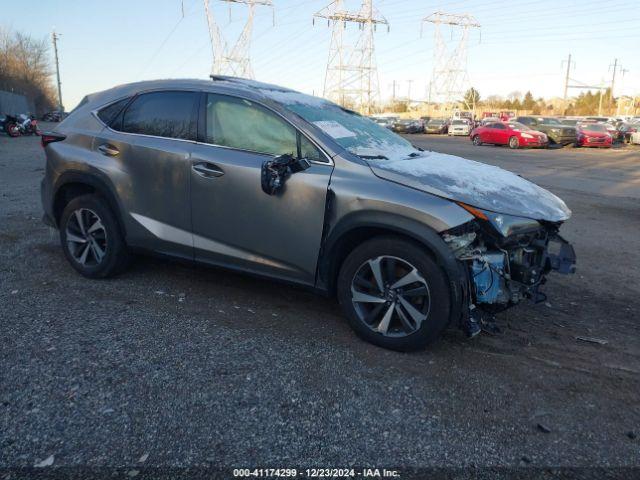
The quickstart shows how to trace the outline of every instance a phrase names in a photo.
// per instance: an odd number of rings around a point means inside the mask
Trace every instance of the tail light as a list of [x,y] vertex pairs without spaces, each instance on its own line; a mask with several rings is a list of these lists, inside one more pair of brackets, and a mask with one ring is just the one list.
[[43,148],[47,146],[48,144],[64,140],[67,136],[56,132],[43,132],[41,135],[41,144]]

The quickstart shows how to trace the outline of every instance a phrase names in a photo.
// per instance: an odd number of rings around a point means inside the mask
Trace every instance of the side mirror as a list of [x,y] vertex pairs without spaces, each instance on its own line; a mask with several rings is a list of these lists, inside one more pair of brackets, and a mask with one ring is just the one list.
[[263,191],[269,195],[274,195],[280,191],[291,174],[303,171],[310,167],[310,162],[306,159],[298,159],[288,153],[263,162],[261,172],[261,186]]

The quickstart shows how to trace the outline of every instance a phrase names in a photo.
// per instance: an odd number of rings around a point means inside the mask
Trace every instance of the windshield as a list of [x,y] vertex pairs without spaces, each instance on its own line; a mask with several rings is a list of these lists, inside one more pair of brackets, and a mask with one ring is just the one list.
[[532,130],[531,128],[521,123],[517,122],[509,122],[508,125],[511,129],[523,131],[527,131]]
[[542,121],[543,124],[560,125],[562,124],[556,119],[554,118],[543,118]]
[[427,123],[430,125],[442,125],[444,122],[444,120],[431,120]]
[[598,132],[605,132],[607,131],[605,126],[601,124],[584,124],[580,126],[582,130]]
[[398,158],[407,158],[418,151],[406,140],[368,118],[364,117],[325,100],[293,92],[270,92],[264,92],[282,104],[288,109],[322,130],[341,146],[352,153],[363,158],[383,159]]
[[452,123],[452,125],[467,125],[467,122],[462,120],[454,120]]

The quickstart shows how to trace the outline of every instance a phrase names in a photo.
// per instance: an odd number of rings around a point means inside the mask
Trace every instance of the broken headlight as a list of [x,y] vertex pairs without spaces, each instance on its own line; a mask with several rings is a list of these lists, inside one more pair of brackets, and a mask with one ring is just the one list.
[[541,225],[538,221],[527,218],[498,213],[479,209],[460,202],[458,204],[478,219],[482,220],[491,224],[491,226],[503,236],[508,237],[515,234],[523,233],[539,229]]

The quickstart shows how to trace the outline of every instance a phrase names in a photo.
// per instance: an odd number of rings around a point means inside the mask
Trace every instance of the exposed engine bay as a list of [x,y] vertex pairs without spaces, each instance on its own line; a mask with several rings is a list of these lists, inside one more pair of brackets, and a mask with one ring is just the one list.
[[477,219],[443,233],[442,237],[462,264],[467,277],[467,284],[469,315],[472,321],[477,315],[476,307],[488,312],[495,312],[516,304],[523,299],[530,299],[537,303],[543,301],[547,298],[539,289],[546,281],[546,275],[552,271],[564,274],[574,273],[576,257],[573,247],[558,234],[560,223],[537,222],[531,221],[505,236],[494,225],[494,219],[502,223],[507,216],[496,215],[491,219]]

